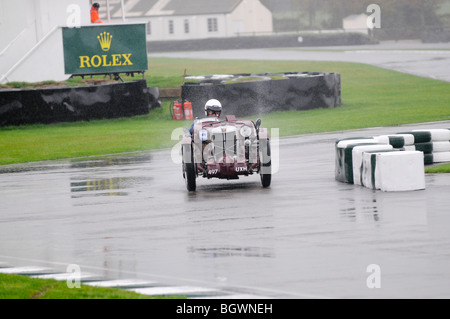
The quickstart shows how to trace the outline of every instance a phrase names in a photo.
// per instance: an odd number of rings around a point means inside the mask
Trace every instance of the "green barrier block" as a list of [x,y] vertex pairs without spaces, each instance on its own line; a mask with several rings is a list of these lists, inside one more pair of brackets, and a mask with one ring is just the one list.
[[424,143],[431,142],[432,137],[431,132],[427,131],[413,131],[409,132],[400,132],[397,134],[409,134],[413,135],[415,139],[415,143]]
[[424,154],[424,164],[427,165],[432,165],[434,162],[434,158],[433,154]]
[[433,143],[429,142],[425,142],[427,143],[415,143],[415,146],[417,151],[421,151],[426,154],[429,154],[433,152]]
[[404,137],[400,136],[389,136],[389,144],[393,146],[395,148],[401,148],[405,146],[405,141]]

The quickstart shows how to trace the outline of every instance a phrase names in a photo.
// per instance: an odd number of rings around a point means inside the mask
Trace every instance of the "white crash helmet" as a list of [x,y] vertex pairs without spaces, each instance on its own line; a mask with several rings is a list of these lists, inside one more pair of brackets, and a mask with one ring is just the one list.
[[222,110],[222,106],[220,102],[218,100],[214,99],[209,99],[205,105],[205,115],[208,116],[213,116],[220,117]]

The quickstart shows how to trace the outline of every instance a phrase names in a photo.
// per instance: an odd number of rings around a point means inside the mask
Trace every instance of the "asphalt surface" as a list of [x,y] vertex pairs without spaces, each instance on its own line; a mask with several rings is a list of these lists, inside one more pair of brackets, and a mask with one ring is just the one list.
[[[385,193],[339,182],[334,179],[334,141],[340,138],[382,135],[413,129],[450,128],[450,121],[443,122],[298,136],[279,140],[277,170],[270,189],[263,189],[257,175],[232,181],[198,179],[197,193],[188,193],[185,187],[180,165],[174,161],[171,150],[61,161],[52,161],[0,167],[0,271],[14,267],[33,266],[47,268],[63,274],[70,264],[78,265],[83,273],[91,273],[102,279],[142,280],[156,283],[154,287],[140,292],[150,293],[159,287],[182,287],[188,296],[188,288],[197,287],[197,295],[215,296],[219,295],[282,298],[450,298],[450,256],[448,250],[450,246],[450,178],[446,175],[427,175],[425,191]],[[420,46],[403,43],[371,48],[343,48],[336,51],[275,50],[259,50],[251,58],[272,59],[307,59],[340,60],[351,56],[352,61],[372,64],[449,81],[449,45]],[[194,58],[220,58],[223,53],[187,52],[179,55]],[[226,58],[241,58],[257,51],[237,50],[226,52]],[[27,272],[43,272],[35,269]]]
[[[450,127],[449,121],[391,128],[378,128],[355,131],[301,136],[281,139],[278,148],[273,144],[275,166],[279,168],[269,189],[262,189],[258,175],[231,181],[199,179],[197,193],[187,193],[179,164],[172,160],[171,150],[165,150],[121,156],[26,164],[0,167],[0,261],[15,266],[43,266],[64,271],[69,264],[78,264],[82,270],[109,279],[142,279],[155,281],[161,284],[203,287],[262,297],[285,298],[421,298],[450,297],[449,257],[450,233],[450,183],[447,175],[430,175],[426,177],[426,190],[396,193],[385,193],[339,182],[334,179],[334,141],[339,138],[382,135],[413,129]],[[368,288],[371,265],[377,265],[381,271],[381,288]]]
[[[425,44],[415,41],[403,41],[399,42],[386,42],[376,45],[354,46],[342,46],[307,48],[250,49],[240,50],[212,51],[172,52],[158,53],[153,53],[148,56],[152,57],[162,57],[207,59],[268,60],[315,61],[333,61],[362,63],[419,76],[450,82],[450,43],[441,43]],[[319,70],[285,70],[285,72],[290,71],[321,71]]]

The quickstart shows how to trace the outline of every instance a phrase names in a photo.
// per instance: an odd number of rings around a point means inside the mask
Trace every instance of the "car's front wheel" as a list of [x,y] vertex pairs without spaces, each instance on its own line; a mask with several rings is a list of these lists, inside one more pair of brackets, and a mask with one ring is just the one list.
[[190,145],[189,146],[185,145],[182,150],[183,154],[182,153],[183,161],[183,176],[185,180],[186,186],[188,191],[193,192],[196,190],[196,179],[197,175],[196,173],[196,169],[193,158],[192,149]]
[[194,163],[185,163],[184,166],[184,174],[186,185],[188,191],[193,192],[196,190],[196,175]]
[[271,155],[270,144],[269,140],[263,140],[260,146],[260,175],[262,186],[265,188],[269,187],[271,184],[272,169],[271,168]]

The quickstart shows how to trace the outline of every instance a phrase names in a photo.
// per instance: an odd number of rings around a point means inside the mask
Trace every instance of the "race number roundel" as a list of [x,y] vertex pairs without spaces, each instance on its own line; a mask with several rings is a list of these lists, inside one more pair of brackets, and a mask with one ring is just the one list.
[[199,137],[201,141],[206,141],[208,137],[208,133],[207,130],[200,130],[199,133]]

